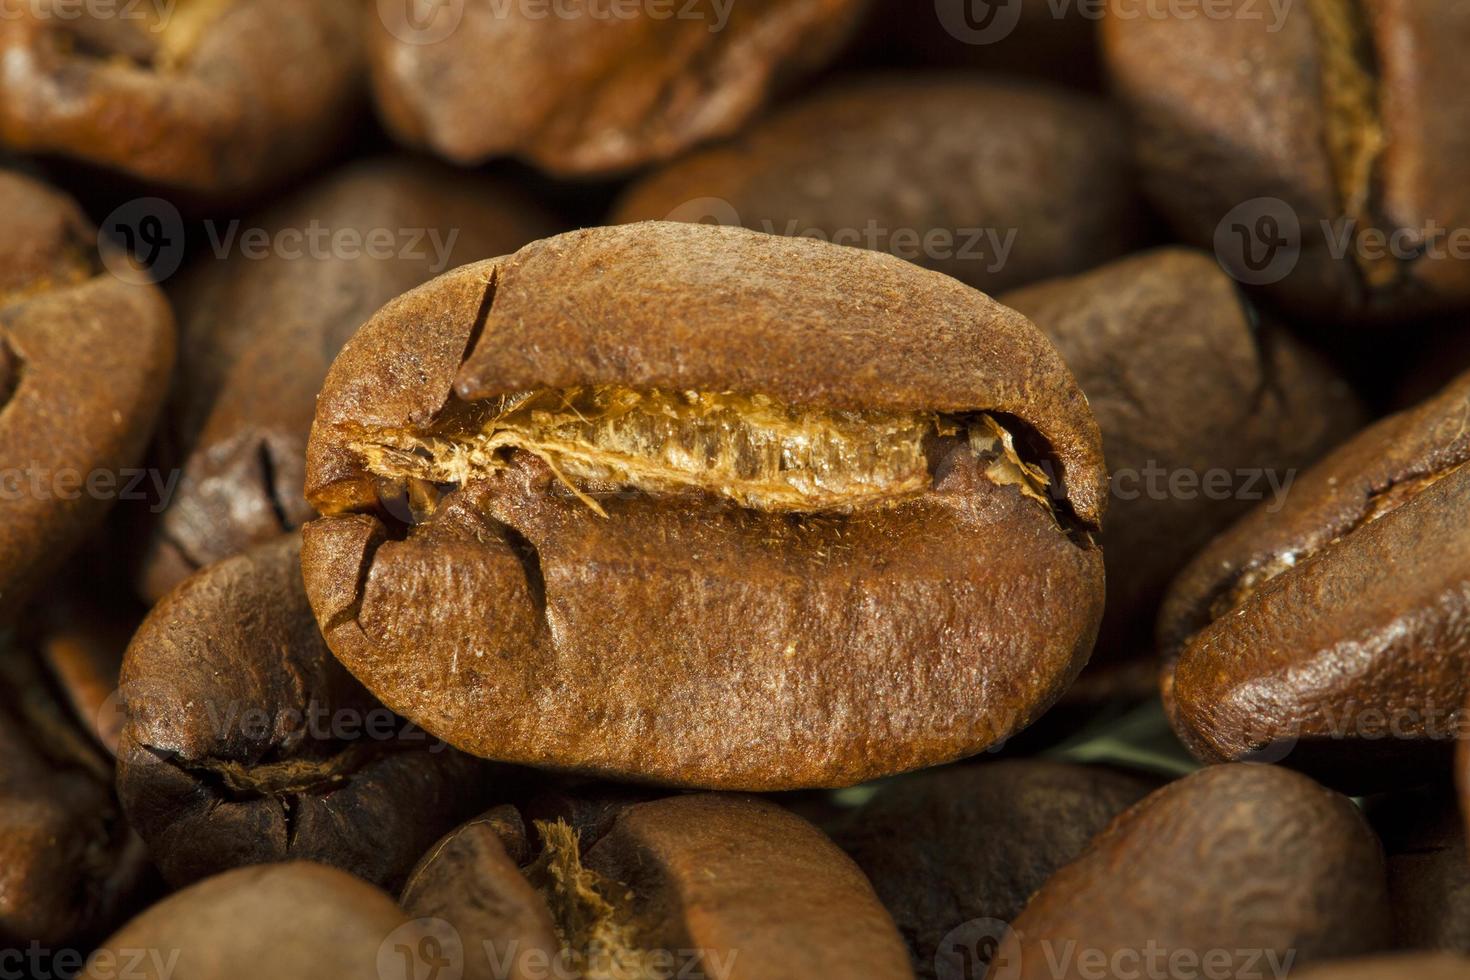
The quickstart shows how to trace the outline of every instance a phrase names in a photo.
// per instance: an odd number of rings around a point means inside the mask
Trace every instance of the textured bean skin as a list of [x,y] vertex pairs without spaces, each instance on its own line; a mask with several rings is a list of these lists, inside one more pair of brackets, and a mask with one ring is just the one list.
[[[1037,716],[1082,665],[1100,612],[1100,557],[1087,539],[1101,514],[1103,477],[1091,415],[1055,352],[1025,319],[951,280],[881,254],[714,227],[656,223],[586,231],[540,242],[507,259],[464,268],[392,303],[348,344],[327,379],[309,451],[308,498],[326,517],[306,527],[302,557],[308,592],[332,651],[388,705],[466,751],[492,758],[704,787],[758,789],[847,784],[972,753]],[[1048,444],[1063,514],[1073,514],[1083,537],[1071,538],[1044,505],[961,464],[933,472],[934,490],[892,506],[800,518],[730,505],[705,493],[611,494],[604,517],[566,492],[542,459],[526,456],[447,495],[432,518],[405,529],[384,508],[361,439],[431,427],[434,420],[506,393],[581,384],[762,393],[791,405],[851,410],[986,409],[1018,418]]]
[[1052,876],[1013,923],[1019,942],[1009,940],[992,966],[991,977],[1052,977],[1051,966],[1072,941],[1077,955],[1060,975],[1069,978],[1088,968],[1083,951],[1098,951],[1110,960],[1126,950],[1269,951],[1279,958],[1292,954],[1294,964],[1376,951],[1387,946],[1390,923],[1382,855],[1377,841],[1352,802],[1287,769],[1252,765],[1224,765],[1207,769],[1165,786],[1117,818],[1078,858]]

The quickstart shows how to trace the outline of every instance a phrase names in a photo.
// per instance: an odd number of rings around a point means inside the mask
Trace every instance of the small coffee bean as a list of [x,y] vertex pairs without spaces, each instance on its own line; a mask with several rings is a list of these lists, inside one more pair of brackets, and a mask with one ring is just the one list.
[[102,272],[95,253],[96,237],[74,205],[31,179],[0,170],[0,214],[17,215],[21,236],[0,235],[0,625],[10,621],[30,594],[101,521],[119,492],[120,469],[133,466],[141,456],[166,394],[174,353],[173,318],[160,292],[152,286],[130,284]]
[[999,300],[1030,318],[1055,343],[1082,388],[1098,420],[1112,480],[1112,497],[1102,541],[1107,568],[1108,602],[1098,646],[1083,678],[1067,693],[1067,701],[1104,700],[1126,692],[1151,694],[1157,683],[1152,632],[1158,606],[1173,575],[1217,533],[1257,503],[1279,507],[1299,470],[1353,433],[1363,420],[1362,410],[1349,386],[1321,359],[1276,324],[1264,324],[1211,257],[1185,249],[1163,249],[1127,258],[1087,273],[1002,294]]
[[334,0],[198,0],[175,5],[139,4],[125,11],[112,4],[23,4],[0,21],[0,57],[8,66],[0,109],[0,144],[20,151],[62,155],[163,185],[209,195],[234,195],[274,183],[316,161],[335,146],[354,117],[365,60],[356,27],[357,5]]
[[1091,839],[1116,816],[1157,787],[1158,780],[1116,770],[1036,759],[1020,759],[938,769],[894,780],[836,826],[833,839],[857,862],[894,918],[908,946],[917,975],[928,980],[943,975],[936,960],[954,953],[941,947],[942,939],[971,920],[1013,921],[1030,898],[1052,873],[1081,854]]
[[1161,614],[1160,634],[1165,651],[1178,658],[1165,675],[1176,731],[1205,760],[1257,758],[1283,761],[1343,789],[1372,790],[1420,782],[1443,773],[1457,733],[1456,716],[1467,697],[1465,665],[1470,646],[1463,623],[1470,607],[1470,527],[1464,520],[1470,486],[1470,378],[1467,374],[1422,406],[1385,419],[1351,439],[1302,476],[1279,508],[1259,507],[1202,551],[1174,582]]
[[1228,958],[1230,976],[1272,961],[1290,968],[1318,960],[1376,952],[1388,944],[1390,917],[1382,857],[1377,840],[1351,801],[1283,768],[1238,764],[1209,768],[1165,786],[1117,818],[1077,859],[1052,875],[1014,922],[1012,938],[1002,942],[991,967],[991,977],[1064,980],[1089,976],[1099,962],[1135,969],[1143,962],[1178,962],[1177,956]]
[[118,790],[129,819],[146,841],[165,878],[179,886],[242,864],[304,859],[341,867],[371,882],[395,889],[429,843],[487,802],[500,773],[397,719],[361,687],[328,653],[313,618],[300,581],[299,535],[290,535],[213,566],[187,581],[155,607],[130,644],[121,676],[127,715],[119,750]]
[[[748,0],[727,4],[683,1],[678,11],[624,4],[622,14],[592,0],[567,0],[555,17],[528,4],[505,5],[494,0],[466,0],[421,26],[382,16],[377,8],[363,7],[376,99],[385,124],[398,138],[460,163],[477,163],[496,156],[517,155],[552,173],[568,175],[621,171],[670,157],[698,142],[730,134],[758,110],[779,82],[823,66],[854,27],[864,7],[862,0]],[[495,88],[486,91],[486,66],[494,65]]]
[[710,219],[775,234],[809,237],[888,252],[947,274],[991,294],[1044,278],[1081,272],[1122,254],[1136,238],[1137,206],[1122,119],[1101,99],[1040,85],[942,74],[868,77],[834,84],[772,116],[732,142],[688,156],[634,185],[613,212],[613,221]]
[[[335,354],[355,330],[385,302],[448,268],[510,252],[550,231],[548,222],[528,200],[514,198],[506,185],[402,158],[357,163],[313,185],[245,225],[236,235],[240,244],[225,257],[207,256],[177,292],[181,327],[180,372],[162,442],[179,458],[181,476],[149,543],[142,570],[142,593],[155,601],[192,572],[296,528],[312,515],[302,490],[305,447],[317,393]],[[259,231],[273,246],[263,255],[245,246],[243,236]],[[385,233],[392,237],[387,246],[369,244]]]
[[608,976],[721,976],[729,980],[804,980],[811,977],[912,978],[902,942],[868,882],[847,857],[814,827],[776,805],[753,798],[709,794],[667,798],[620,807],[602,834],[579,833],[567,820],[537,821],[531,828],[516,809],[504,806],[460,828],[433,848],[411,877],[401,901],[410,914],[449,921],[482,959],[466,961],[468,980],[507,975],[502,964],[509,963],[516,979],[534,976],[548,958],[564,972],[543,975]]
[[185,888],[149,908],[113,935],[90,957],[83,980],[114,980],[126,966],[128,976],[144,980],[245,980],[260,977],[300,980],[420,976],[414,970],[430,968],[425,952],[437,937],[414,925],[388,895],[343,871],[304,861],[234,869]]
[[308,593],[332,651],[386,704],[462,749],[490,758],[684,785],[749,789],[842,785],[972,754],[1026,725],[1059,695],[1086,659],[1101,610],[1101,558],[1093,544],[1105,483],[1092,415],[1055,351],[1026,319],[951,279],[879,253],[712,226],[650,223],[584,231],[533,244],[509,259],[462,268],[390,304],[349,342],[327,378],[309,448],[307,496],[325,517],[306,526],[302,553]]
[[1206,247],[1215,242],[1222,261],[1299,311],[1327,319],[1402,320],[1425,310],[1462,308],[1470,298],[1470,196],[1461,175],[1470,129],[1463,92],[1470,86],[1470,9],[1455,0],[1313,0],[1264,15],[1253,0],[1226,0],[1211,17],[1179,11],[1162,16],[1132,16],[1113,8],[1103,22],[1105,60],[1116,91],[1134,115],[1138,155],[1151,196],[1187,242]]

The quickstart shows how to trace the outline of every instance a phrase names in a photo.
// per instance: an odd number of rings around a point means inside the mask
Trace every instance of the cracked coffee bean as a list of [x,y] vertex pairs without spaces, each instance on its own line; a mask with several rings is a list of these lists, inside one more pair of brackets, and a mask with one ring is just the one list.
[[1238,764],[1209,768],[1165,786],[1117,818],[1076,860],[1056,872],[1029,902],[992,960],[990,977],[1011,980],[1071,980],[1092,976],[1098,962],[1134,965],[1153,950],[1161,963],[1180,951],[1198,957],[1215,950],[1228,957],[1225,975],[1242,976],[1254,966],[1277,972],[1319,960],[1377,952],[1388,945],[1390,914],[1380,845],[1351,801],[1294,772],[1276,767]]
[[1122,119],[1101,99],[1040,85],[937,74],[867,77],[837,83],[771,117],[732,142],[694,154],[634,185],[614,212],[613,221],[709,219],[776,234],[799,235],[888,252],[945,273],[991,294],[1044,278],[1083,271],[1124,253],[1136,237],[1136,204]]
[[299,535],[290,535],[208,568],[183,584],[155,607],[128,648],[122,676],[127,715],[119,749],[117,786],[128,818],[148,843],[153,858],[171,884],[185,884],[238,865],[305,859],[340,867],[374,883],[395,888],[432,840],[494,799],[489,790],[506,779],[495,767],[463,755],[394,716],[367,693],[327,652],[306,599],[300,577]]
[[97,235],[71,201],[34,180],[0,170],[0,210],[8,225],[0,240],[0,492],[0,626],[9,621],[32,592],[100,522],[126,480],[118,471],[139,461],[165,397],[174,354],[173,319],[161,293],[153,286],[129,284],[104,272],[95,250]]
[[138,884],[146,862],[142,843],[125,825],[112,791],[112,761],[70,713],[74,693],[65,676],[49,673],[27,648],[10,649],[0,638],[0,949],[32,943],[51,946],[92,940],[115,924],[116,914]]
[[859,865],[896,921],[920,978],[964,976],[964,962],[940,944],[947,934],[973,920],[1012,921],[1052,873],[1081,854],[1085,847],[1113,818],[1153,790],[1160,780],[1097,766],[1081,766],[1036,758],[951,767],[897,779],[881,787],[872,799],[838,823],[833,838]]
[[1302,476],[1280,508],[1259,507],[1203,550],[1174,582],[1160,619],[1161,644],[1176,660],[1165,674],[1165,689],[1176,731],[1198,757],[1210,761],[1254,758],[1284,762],[1345,790],[1364,791],[1414,784],[1444,773],[1457,732],[1453,719],[1466,700],[1466,668],[1470,637],[1463,625],[1470,614],[1470,527],[1464,519],[1470,492],[1470,375],[1464,375],[1430,401],[1365,429]]
[[89,959],[83,980],[115,980],[123,968],[135,980],[253,980],[260,977],[299,978],[370,978],[402,976],[403,955],[392,947],[380,954],[380,947],[400,945],[416,951],[429,935],[407,921],[409,917],[381,890],[340,870],[304,861],[235,869],[185,888],[146,910],[108,939]]
[[[274,248],[266,257],[235,248],[226,259],[206,259],[177,292],[181,338],[179,378],[163,440],[179,460],[183,473],[148,545],[142,568],[142,592],[154,601],[194,571],[298,527],[313,514],[303,495],[305,448],[317,395],[333,357],[356,329],[387,301],[450,267],[511,252],[551,231],[547,218],[505,184],[402,158],[357,163],[297,194],[251,223],[278,242],[322,228],[331,236],[324,254],[306,238],[297,238],[301,251]],[[387,232],[394,236],[392,257],[332,245],[350,231],[366,243]]]
[[385,704],[459,747],[482,757],[681,785],[758,790],[843,785],[970,755],[1024,727],[1056,699],[1086,661],[1101,613],[1101,557],[1094,543],[1106,487],[1093,416],[1056,352],[1026,319],[953,280],[879,253],[702,225],[652,223],[582,231],[533,244],[511,257],[463,268],[391,303],[343,349],[320,396],[308,461],[307,497],[324,516],[304,530],[306,588],[331,649]]
[[[1157,687],[1153,624],[1170,579],[1215,535],[1259,500],[1278,506],[1298,472],[1355,431],[1364,417],[1349,386],[1320,358],[1275,324],[1264,324],[1210,255],[1174,248],[1140,254],[1082,275],[1003,294],[999,300],[1030,318],[1054,342],[1088,398],[1100,427],[1114,489],[1102,542],[1107,568],[1108,603],[1097,649],[1082,679],[1066,694],[1067,701],[1103,701],[1120,695],[1142,697]],[[1229,484],[1223,497],[1212,484],[1221,474]]]
[[[678,16],[661,16],[647,9],[610,17],[591,0],[567,0],[565,16],[546,17],[488,0],[468,0],[420,26],[383,16],[380,8],[364,7],[374,89],[380,113],[389,130],[406,143],[423,146],[456,163],[471,164],[499,156],[518,156],[546,171],[564,176],[617,172],[666,159],[699,142],[730,135],[788,80],[824,65],[853,30],[865,5],[863,0],[743,0],[729,5],[712,0],[683,0]],[[494,66],[495,89],[486,90],[487,66]]]
[[168,4],[139,4],[119,17],[119,5],[84,5],[44,0],[22,6],[0,21],[0,58],[8,67],[0,89],[0,143],[21,151],[65,156],[139,178],[145,182],[209,194],[236,194],[274,183],[325,156],[345,133],[363,93],[365,61],[357,26],[358,5],[334,0],[184,0]]
[[[558,818],[530,821],[514,807],[500,807],[454,831],[432,849],[412,875],[400,901],[411,915],[449,921],[463,940],[466,980],[553,975],[597,977],[682,975],[723,977],[727,980],[800,980],[813,977],[848,977],[863,980],[912,977],[901,940],[865,877],[815,826],[769,802],[749,797],[703,794],[617,806],[599,829],[578,831],[574,822]],[[544,972],[548,963],[564,972]]]
[[1444,950],[1470,954],[1470,861],[1467,857],[1465,830],[1453,793],[1446,787],[1433,787],[1370,800],[1366,811],[1385,848],[1394,920],[1394,946],[1410,950]]
[[1470,301],[1470,268],[1454,241],[1470,224],[1470,193],[1463,178],[1463,162],[1470,153],[1470,117],[1463,94],[1470,86],[1470,8],[1457,0],[1311,0],[1267,17],[1249,13],[1255,0],[1228,0],[1217,16],[1126,17],[1114,12],[1102,22],[1105,57],[1115,90],[1134,115],[1138,156],[1151,197],[1187,241],[1205,248],[1216,242],[1222,259],[1296,309],[1328,319],[1401,320],[1427,310],[1464,308]]

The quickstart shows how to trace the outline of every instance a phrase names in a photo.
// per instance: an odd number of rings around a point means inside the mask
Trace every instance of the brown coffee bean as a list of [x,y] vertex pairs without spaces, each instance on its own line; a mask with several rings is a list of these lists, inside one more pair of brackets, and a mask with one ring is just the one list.
[[23,5],[0,23],[0,59],[8,64],[0,107],[0,144],[28,152],[59,154],[164,185],[207,193],[236,193],[271,183],[303,168],[333,148],[355,114],[366,65],[356,25],[357,5],[334,0],[199,0],[167,6],[141,4],[126,17],[115,7],[42,3]]
[[1152,632],[1158,606],[1172,576],[1218,532],[1258,501],[1278,506],[1298,471],[1354,432],[1364,415],[1349,386],[1321,359],[1276,325],[1264,325],[1211,257],[1186,249],[1165,249],[1131,257],[1086,274],[1003,294],[1000,301],[1029,317],[1057,345],[1097,416],[1112,480],[1112,499],[1102,542],[1107,566],[1108,604],[1097,650],[1081,682],[1068,692],[1068,701],[1151,691],[1157,683]]
[[1060,694],[1086,659],[1101,610],[1101,559],[1093,545],[1106,483],[1091,414],[1056,353],[1029,321],[953,280],[879,253],[701,225],[651,223],[579,232],[533,244],[510,258],[463,268],[390,304],[348,344],[328,375],[309,449],[307,497],[326,517],[307,526],[302,554],[308,593],[333,652],[389,706],[463,749],[490,758],[687,785],[763,789],[846,784],[972,754],[1026,725]]
[[[567,0],[560,15],[548,17],[490,0],[467,0],[421,26],[386,14],[383,4],[368,14],[368,44],[378,108],[388,128],[402,141],[426,147],[457,163],[474,163],[498,156],[515,155],[557,175],[586,174],[625,170],[670,157],[696,143],[732,134],[784,80],[822,66],[850,33],[864,7],[864,0],[745,0],[732,4],[685,0],[677,16],[661,16],[645,8],[610,17],[607,8],[589,0]],[[486,66],[494,65],[495,88],[486,91]]]
[[1262,17],[1251,0],[1229,0],[1217,16],[1126,16],[1115,10],[1103,22],[1104,51],[1115,88],[1135,116],[1138,154],[1152,197],[1186,240],[1205,247],[1215,242],[1223,262],[1300,310],[1328,318],[1403,319],[1421,310],[1463,308],[1470,300],[1470,269],[1461,239],[1470,224],[1470,194],[1462,177],[1462,162],[1470,152],[1470,120],[1462,94],[1470,85],[1470,9],[1455,0],[1314,0]]
[[[411,915],[443,919],[458,929],[467,954],[465,978],[506,977],[493,964],[510,963],[516,979],[538,976],[720,976],[730,980],[795,980],[813,977],[912,978],[902,942],[866,879],[845,855],[814,827],[772,803],[752,798],[708,794],[669,798],[622,807],[601,835],[580,834],[565,820],[539,821],[530,829],[515,808],[503,807],[456,830],[429,852],[407,885],[401,902]],[[569,972],[548,972],[547,963]]]
[[1463,622],[1470,613],[1470,527],[1464,520],[1470,484],[1470,379],[1467,374],[1424,405],[1380,422],[1341,446],[1300,478],[1280,508],[1260,507],[1213,542],[1180,574],[1164,606],[1160,622],[1162,644],[1179,659],[1166,678],[1176,729],[1201,759],[1277,758],[1343,788],[1366,790],[1421,781],[1442,773],[1456,734],[1454,717],[1466,699],[1466,665],[1470,644]]
[[110,937],[90,958],[83,976],[87,980],[111,980],[125,966],[139,980],[243,980],[264,977],[298,980],[416,976],[405,967],[399,945],[416,954],[424,936],[386,894],[343,871],[304,861],[286,863],[235,869],[186,888],[151,907]]
[[1097,966],[1137,970],[1150,954],[1167,964],[1172,956],[1228,957],[1230,976],[1256,964],[1268,970],[1379,950],[1388,943],[1389,913],[1380,846],[1352,802],[1289,770],[1268,766],[1232,765],[1209,768],[1164,787],[1116,819],[1077,859],[1054,874],[1028,904],[992,962],[990,977],[1063,979],[1090,976]]
[[1442,786],[1373,799],[1366,810],[1385,847],[1394,927],[1394,945],[1405,949],[1426,950],[1431,949],[1470,953],[1470,861],[1467,857],[1465,832],[1453,793]]
[[839,83],[780,112],[730,144],[697,153],[634,185],[614,212],[613,221],[712,219],[774,234],[798,235],[889,252],[992,293],[1052,276],[1081,272],[1124,253],[1134,239],[1137,209],[1122,121],[1102,100],[1050,87],[953,75],[935,74],[860,78]]
[[238,865],[304,858],[340,867],[372,882],[396,888],[426,847],[460,820],[484,807],[499,772],[406,725],[371,696],[328,654],[301,585],[299,535],[290,535],[204,570],[163,600],[143,623],[128,650],[122,676],[127,718],[120,742],[118,790],[129,819],[148,842],[154,859],[170,883],[185,884]]
[[112,762],[79,725],[53,691],[57,685],[27,649],[8,649],[0,638],[0,948],[37,943],[47,946],[89,940],[113,926],[119,908],[137,886],[146,861],[142,844],[125,826],[112,793]]
[[1088,842],[1116,816],[1157,787],[1159,780],[1110,769],[1034,759],[949,767],[894,780],[836,827],[833,839],[857,861],[899,926],[919,978],[964,976],[964,966],[952,948],[943,948],[941,940],[974,919],[1010,922],[1052,873],[1081,854]]
[[126,479],[117,472],[139,461],[165,395],[174,354],[173,320],[161,293],[152,286],[130,284],[101,271],[95,235],[72,203],[31,179],[0,170],[0,214],[16,217],[16,231],[0,235],[0,624],[9,621],[31,592],[101,520]]
[[[302,490],[305,447],[317,394],[333,357],[353,332],[385,302],[451,267],[507,253],[552,231],[547,218],[504,184],[401,158],[358,163],[308,188],[246,225],[283,244],[263,257],[240,246],[223,259],[206,258],[178,292],[182,330],[180,379],[164,436],[183,468],[179,484],[150,541],[142,570],[142,591],[155,600],[196,570],[296,528],[312,515]],[[364,244],[392,234],[391,255],[385,258]],[[328,239],[310,239],[313,229],[325,230]]]
[[1291,975],[1302,980],[1461,980],[1470,975],[1470,958],[1443,953],[1410,953],[1340,961],[1316,966]]

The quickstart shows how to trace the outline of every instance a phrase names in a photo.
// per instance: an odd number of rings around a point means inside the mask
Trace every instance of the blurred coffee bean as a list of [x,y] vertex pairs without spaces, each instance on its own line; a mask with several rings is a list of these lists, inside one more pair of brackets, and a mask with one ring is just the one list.
[[1118,818],[1077,859],[1052,875],[1013,924],[1015,932],[1001,944],[991,964],[991,978],[1064,980],[1089,977],[1098,969],[1142,969],[1140,963],[1176,963],[1184,956],[1237,977],[1254,968],[1279,976],[1289,968],[1319,960],[1376,952],[1389,944],[1390,913],[1380,845],[1352,802],[1289,770],[1269,766],[1227,765],[1205,769],[1161,788]]
[[1337,961],[1316,966],[1291,974],[1293,978],[1304,980],[1461,980],[1470,975],[1470,958],[1443,953],[1411,953]]
[[[1077,857],[1112,819],[1157,787],[1159,779],[1103,768],[1029,758],[950,767],[899,778],[883,785],[874,797],[835,825],[833,837],[867,875],[907,943],[916,973],[927,980],[943,975],[939,962],[951,963],[954,950],[941,948],[941,941],[970,920],[1013,921],[1033,894],[1054,871]],[[956,976],[962,964],[952,962]]]
[[155,607],[129,646],[122,676],[127,718],[119,749],[118,789],[128,818],[148,843],[153,858],[171,884],[184,884],[239,865],[306,858],[342,868],[370,881],[395,889],[428,845],[465,817],[483,808],[506,778],[494,767],[469,758],[393,715],[366,692],[326,651],[301,583],[299,535],[289,535],[212,566],[187,581]]
[[1414,950],[1446,950],[1470,954],[1470,860],[1467,856],[1465,831],[1454,794],[1445,787],[1398,793],[1370,800],[1367,812],[1384,845],[1394,920],[1394,942],[1399,948]]
[[[235,243],[226,256],[204,256],[177,293],[182,331],[179,380],[163,436],[170,465],[183,467],[177,486],[150,540],[141,577],[143,594],[155,600],[192,572],[301,525],[312,513],[303,496],[303,459],[316,396],[334,355],[358,327],[387,301],[456,265],[508,253],[549,231],[549,219],[505,183],[407,159],[381,159],[358,163],[315,184],[245,225],[225,230]],[[255,254],[244,237],[263,235],[273,244],[267,255]]]
[[696,153],[635,184],[614,211],[613,221],[661,220],[706,221],[890,252],[993,294],[1044,278],[1080,272],[1122,254],[1137,240],[1137,206],[1122,119],[1100,99],[1041,85],[956,74],[899,74],[845,79],[780,111],[730,143]]

